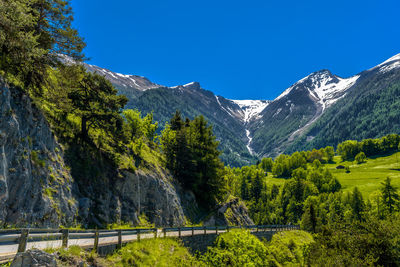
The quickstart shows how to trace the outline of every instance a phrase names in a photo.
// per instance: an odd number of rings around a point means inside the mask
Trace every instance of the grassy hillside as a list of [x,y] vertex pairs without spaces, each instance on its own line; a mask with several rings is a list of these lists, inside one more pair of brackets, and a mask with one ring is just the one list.
[[[392,184],[398,188],[400,188],[400,152],[391,155],[381,156],[377,156],[367,159],[366,163],[358,164],[354,161],[342,161],[340,156],[335,156],[333,162],[334,163],[324,164],[339,181],[341,183],[343,191],[351,191],[357,186],[364,196],[367,197],[372,193],[378,190],[386,177],[390,177],[392,180]],[[270,173],[269,173],[266,179],[268,185],[276,184],[277,185],[283,185],[286,179],[276,178]],[[340,165],[345,166],[349,166],[351,172],[347,174],[345,169],[337,169],[335,168]]]

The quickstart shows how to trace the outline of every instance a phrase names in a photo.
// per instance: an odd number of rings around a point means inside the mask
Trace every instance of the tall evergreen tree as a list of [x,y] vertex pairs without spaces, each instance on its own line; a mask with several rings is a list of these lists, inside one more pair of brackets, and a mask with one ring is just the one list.
[[359,221],[363,220],[362,219],[362,213],[364,212],[365,208],[365,203],[364,203],[362,195],[358,188],[359,187],[355,187],[352,194],[351,201],[351,205],[353,212],[355,220],[356,219]]
[[316,231],[317,221],[317,217],[314,205],[313,203],[310,203],[307,207],[302,217],[301,225],[303,229],[310,231],[312,231],[314,234]]
[[90,128],[96,127],[101,128],[109,132],[118,130],[119,129],[115,126],[122,125],[120,113],[127,101],[127,97],[117,95],[117,91],[108,80],[97,74],[88,73],[83,70],[84,75],[77,88],[72,89],[68,95],[71,100],[73,108],[72,113],[80,118],[81,129],[80,134],[83,140],[88,140]]
[[263,187],[263,183],[262,176],[257,172],[254,178],[253,179],[251,186],[251,190],[252,196],[257,202],[261,196],[261,194]]
[[181,114],[179,110],[177,110],[174,115],[171,119],[170,122],[170,126],[172,130],[177,131],[182,129],[184,125],[184,123]]
[[381,191],[383,199],[383,203],[386,207],[389,213],[393,213],[394,209],[400,198],[396,188],[391,184],[391,178],[387,177],[385,181],[382,184]]

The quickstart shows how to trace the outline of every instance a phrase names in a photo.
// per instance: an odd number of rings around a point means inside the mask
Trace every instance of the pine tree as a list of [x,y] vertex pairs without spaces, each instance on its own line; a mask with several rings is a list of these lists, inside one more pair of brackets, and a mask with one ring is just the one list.
[[251,187],[251,193],[253,198],[257,201],[260,199],[261,194],[263,187],[263,185],[262,176],[258,173],[257,172],[252,182]]
[[16,0],[12,1],[0,1],[0,46],[1,54],[0,69],[10,74],[20,78],[24,83],[25,89],[29,89],[30,92],[41,93],[41,87],[44,83],[47,77],[49,67],[58,65],[60,62],[60,54],[68,55],[75,60],[81,60],[85,57],[82,52],[85,44],[76,30],[72,28],[71,24],[73,20],[72,11],[68,1],[64,0]]
[[317,220],[317,218],[315,208],[313,203],[310,203],[306,209],[302,217],[301,224],[302,228],[308,231],[312,231],[314,233],[316,232]]
[[248,186],[249,188],[246,177],[242,177],[241,183],[240,187],[241,197],[243,200],[248,200],[250,199],[249,195],[249,191]]
[[79,117],[81,126],[80,135],[82,139],[87,141],[89,137],[89,130],[92,128],[101,128],[109,132],[121,130],[114,126],[123,125],[120,121],[123,118],[119,115],[128,99],[124,96],[117,95],[117,90],[113,87],[111,83],[102,76],[86,72],[83,69],[84,75],[77,88],[72,89],[68,96],[70,98],[73,109],[72,114]]
[[381,191],[383,198],[383,203],[386,207],[391,215],[392,212],[393,214],[394,209],[400,198],[396,188],[391,184],[391,178],[387,177],[386,180],[382,183]]
[[219,143],[213,134],[211,126],[208,126],[206,121],[203,116],[196,117],[192,122],[187,119],[183,122],[180,112],[176,111],[170,123],[162,133],[161,140],[161,147],[163,152],[166,157],[166,166],[184,186],[184,187],[193,191],[203,205],[209,207],[214,205],[216,201],[221,199],[225,191],[224,169],[221,161],[219,158],[220,152],[218,148]]
[[364,212],[365,208],[365,203],[364,203],[362,195],[358,188],[359,187],[355,187],[352,194],[351,201],[351,205],[353,212],[354,217],[359,221],[363,220],[362,219],[362,213]]
[[170,123],[171,130],[177,131],[182,129],[184,125],[181,114],[179,110],[176,110],[176,111],[173,117],[171,118]]

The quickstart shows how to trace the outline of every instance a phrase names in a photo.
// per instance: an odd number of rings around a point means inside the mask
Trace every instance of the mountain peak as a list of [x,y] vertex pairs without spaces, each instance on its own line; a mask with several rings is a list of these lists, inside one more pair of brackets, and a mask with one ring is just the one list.
[[191,89],[196,90],[201,89],[200,83],[198,82],[192,82],[182,85],[174,86],[169,88],[176,88],[187,89]]
[[332,104],[341,97],[345,94],[346,90],[352,86],[356,82],[359,77],[358,75],[345,79],[339,77],[333,74],[327,69],[323,69],[312,73],[300,80],[287,89],[279,96],[275,99],[277,100],[289,95],[292,91],[303,90],[308,91],[308,94],[321,104],[322,108],[323,109]]
[[398,54],[397,54],[388,59],[379,65],[382,65],[396,61],[400,61],[400,53]]
[[384,73],[396,68],[400,68],[400,53],[395,55],[378,65],[370,69],[370,71],[373,70],[379,69],[379,72]]

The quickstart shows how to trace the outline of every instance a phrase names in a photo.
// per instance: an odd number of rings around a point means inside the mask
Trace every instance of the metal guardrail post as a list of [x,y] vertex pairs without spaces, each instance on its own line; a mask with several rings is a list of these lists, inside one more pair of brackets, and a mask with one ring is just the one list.
[[227,231],[228,233],[229,231],[229,224],[226,229]]
[[166,230],[167,229],[163,228],[164,236],[165,239],[166,237]]
[[192,227],[192,236],[194,236],[194,227]]
[[216,226],[216,235],[218,235],[218,226]]
[[206,235],[206,226],[204,226],[204,235]]
[[179,238],[181,238],[181,227],[178,227]]
[[29,229],[22,229],[21,232],[19,239],[19,244],[17,252],[25,252],[27,246],[27,242],[29,234]]
[[98,250],[99,238],[99,231],[97,230],[95,231],[94,242],[94,249],[97,253]]
[[62,246],[63,248],[67,248],[68,246],[69,230],[67,229],[63,229],[62,231],[61,229],[62,237]]
[[117,248],[120,249],[122,248],[122,230],[118,230],[118,243]]
[[140,229],[137,229],[137,241],[140,242]]
[[153,229],[154,233],[154,237],[156,240],[157,236],[157,233],[158,229],[156,228]]

